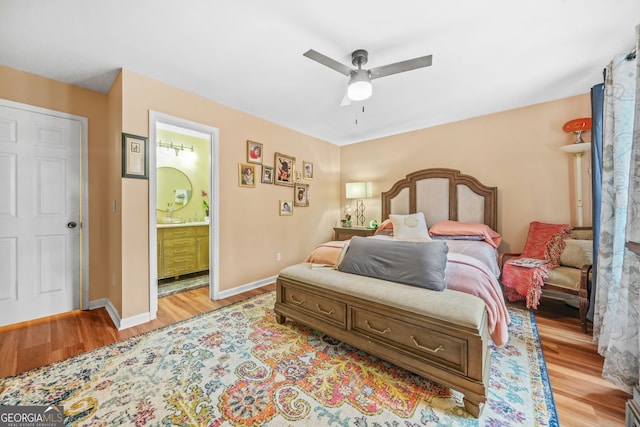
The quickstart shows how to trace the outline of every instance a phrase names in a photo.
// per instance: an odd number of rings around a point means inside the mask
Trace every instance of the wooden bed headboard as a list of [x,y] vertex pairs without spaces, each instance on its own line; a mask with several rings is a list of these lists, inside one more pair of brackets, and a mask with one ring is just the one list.
[[413,172],[394,184],[389,191],[382,192],[382,220],[387,219],[390,214],[407,214],[423,212],[429,226],[439,221],[448,220],[483,223],[497,231],[497,187],[488,187],[472,176],[461,174],[458,170],[442,168],[433,168]]

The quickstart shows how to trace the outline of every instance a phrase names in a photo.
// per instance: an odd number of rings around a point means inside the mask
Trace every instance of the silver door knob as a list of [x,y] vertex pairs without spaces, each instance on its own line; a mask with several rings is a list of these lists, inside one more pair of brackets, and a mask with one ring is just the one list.
[[72,229],[77,227],[77,223],[73,221],[72,221],[67,224],[67,228],[68,228]]

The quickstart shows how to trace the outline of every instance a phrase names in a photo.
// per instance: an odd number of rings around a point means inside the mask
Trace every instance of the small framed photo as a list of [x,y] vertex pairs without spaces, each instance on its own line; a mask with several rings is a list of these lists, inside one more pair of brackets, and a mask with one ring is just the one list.
[[313,179],[313,163],[311,162],[303,161],[303,175],[304,179],[308,179],[309,180]]
[[290,200],[279,200],[279,215],[282,216],[289,216],[293,214],[293,202]]
[[309,184],[304,184],[296,183],[294,187],[294,206],[301,207],[308,207],[309,203],[308,196]]
[[122,135],[122,177],[144,179],[148,179],[148,138],[124,133]]
[[269,184],[273,184],[273,167],[269,166],[264,166],[263,164],[262,168],[262,172],[261,183]]
[[273,182],[277,185],[290,186],[294,186],[294,177],[295,157],[290,156],[280,153],[276,152],[274,156],[275,182]]
[[263,144],[258,142],[247,140],[247,163],[262,164],[263,162]]
[[296,178],[296,182],[300,182],[302,179],[302,173],[297,171],[296,172],[295,174]]
[[238,165],[238,182],[240,187],[255,187],[255,165],[240,163]]

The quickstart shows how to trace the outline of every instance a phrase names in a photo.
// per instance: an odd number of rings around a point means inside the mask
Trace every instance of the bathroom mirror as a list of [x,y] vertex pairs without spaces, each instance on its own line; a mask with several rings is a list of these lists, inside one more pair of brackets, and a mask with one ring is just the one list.
[[192,196],[192,185],[190,179],[181,171],[172,167],[157,167],[157,209],[166,212],[171,208],[176,211],[186,206]]

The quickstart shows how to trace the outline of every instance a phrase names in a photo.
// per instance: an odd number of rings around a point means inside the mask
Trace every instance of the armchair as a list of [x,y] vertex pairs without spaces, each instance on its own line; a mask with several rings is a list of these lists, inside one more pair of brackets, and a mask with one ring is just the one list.
[[[560,256],[559,265],[555,268],[550,269],[544,281],[542,292],[542,297],[551,297],[560,298],[567,295],[577,296],[580,321],[582,331],[587,334],[587,314],[589,307],[589,296],[591,285],[591,274],[593,258],[593,231],[591,227],[574,227],[565,240],[565,246]],[[501,270],[508,259],[520,256],[520,253],[500,253],[499,258],[499,263]]]

